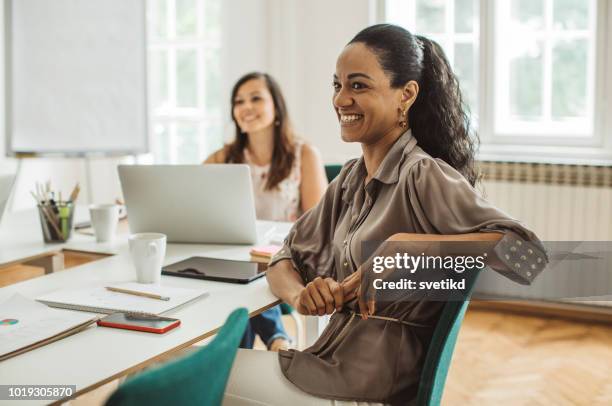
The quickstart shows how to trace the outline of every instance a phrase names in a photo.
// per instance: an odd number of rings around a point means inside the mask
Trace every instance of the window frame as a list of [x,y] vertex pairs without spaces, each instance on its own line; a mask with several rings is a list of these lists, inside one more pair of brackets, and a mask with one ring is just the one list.
[[[447,58],[453,65],[456,60],[456,51],[455,47],[459,44],[470,45],[473,47],[472,56],[472,61],[474,72],[473,80],[477,82],[479,78],[480,67],[479,60],[480,51],[479,47],[480,31],[479,23],[474,24],[472,32],[455,32],[456,23],[454,18],[455,4],[455,0],[444,0],[446,9],[445,22],[447,29],[440,33],[430,32],[422,33],[444,47],[452,46],[452,49],[445,48]],[[403,0],[402,5],[411,10],[412,14],[408,20],[410,24],[416,25],[416,21],[414,15],[417,0]],[[477,88],[474,94],[476,101],[476,106],[469,106],[471,107],[478,107],[480,98],[480,93]],[[473,122],[478,121],[479,112],[477,108],[471,112],[477,115],[472,118]],[[386,1],[382,6],[382,16],[386,15]],[[479,5],[479,0],[473,0],[475,8],[478,9]]]
[[[147,34],[147,64],[151,64],[151,53],[157,51],[164,51],[167,64],[167,89],[169,107],[161,108],[155,108],[152,103],[152,99],[149,100],[149,136],[153,155],[157,158],[160,154],[155,132],[157,126],[162,125],[166,127],[169,149],[163,153],[168,156],[169,164],[181,163],[179,152],[180,139],[178,128],[182,125],[193,125],[200,137],[204,137],[207,126],[216,124],[223,128],[223,111],[211,114],[206,108],[207,78],[206,56],[208,52],[215,52],[221,49],[221,37],[207,38],[203,22],[206,21],[205,2],[211,0],[195,0],[196,12],[196,31],[194,35],[182,36],[177,33],[176,18],[177,0],[166,0],[166,37],[159,38],[151,33]],[[196,55],[196,70],[195,75],[196,99],[195,107],[181,107],[177,105],[177,53],[181,50],[194,50]],[[199,144],[199,154],[204,161],[206,155],[213,151],[207,151],[207,142],[203,138]],[[152,2],[147,0],[147,13],[149,13]],[[149,82],[149,89],[157,84]]]
[[[554,131],[546,134],[535,132],[521,132],[517,134],[495,131],[495,122],[498,118],[495,109],[499,95],[495,93],[492,85],[488,90],[487,99],[491,101],[492,110],[488,112],[491,122],[491,126],[486,133],[489,137],[488,142],[492,144],[500,144],[545,145],[550,143],[560,146],[594,146],[601,145],[601,133],[597,128],[598,115],[597,117],[598,104],[602,101],[595,94],[596,84],[602,80],[601,73],[597,69],[598,57],[603,56],[598,51],[598,45],[602,43],[597,33],[601,22],[595,21],[596,25],[595,32],[595,39],[596,43],[594,48],[593,63],[594,76],[592,79],[593,93],[586,96],[592,96],[592,110],[593,118],[591,135],[572,135],[565,134],[554,135]],[[490,78],[496,78],[500,67],[495,64],[496,46],[498,39],[498,32],[490,27],[491,39],[487,52],[486,67],[492,71]],[[499,1],[489,3],[490,11],[488,15],[490,25],[495,25]],[[598,16],[598,8],[602,5],[603,1],[593,0],[595,4],[595,16]],[[561,127],[563,123],[557,123],[554,127]],[[544,66],[545,71],[550,66]],[[521,142],[516,142],[519,138]]]
[[[477,158],[482,160],[561,163],[608,165],[612,164],[612,88],[612,5],[606,0],[596,0],[596,21],[594,59],[593,128],[592,136],[504,134],[495,134],[495,90],[492,84],[495,79],[495,47],[497,40],[495,28],[496,7],[499,0],[477,0],[478,14],[478,71],[476,76],[478,85],[478,132],[482,143]],[[386,22],[386,0],[369,0],[376,4],[370,6],[370,10],[376,13],[375,20],[379,22]]]

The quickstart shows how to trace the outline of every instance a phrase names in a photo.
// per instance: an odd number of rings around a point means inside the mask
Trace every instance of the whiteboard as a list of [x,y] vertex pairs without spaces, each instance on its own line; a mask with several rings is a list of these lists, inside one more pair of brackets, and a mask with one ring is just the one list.
[[8,0],[5,8],[6,114],[7,154],[27,153],[48,154],[70,154],[105,153],[113,154],[146,152],[148,148],[146,87],[146,35],[145,0]]

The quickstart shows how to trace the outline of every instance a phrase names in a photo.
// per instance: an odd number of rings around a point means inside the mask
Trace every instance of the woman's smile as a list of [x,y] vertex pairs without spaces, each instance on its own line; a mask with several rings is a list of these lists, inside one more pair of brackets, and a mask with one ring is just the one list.
[[343,113],[339,113],[339,118],[341,126],[346,127],[360,125],[363,120],[364,116],[361,114],[352,113],[354,114]]
[[260,118],[259,115],[251,113],[247,114],[246,114],[240,117],[240,121],[244,122],[245,123],[249,123],[257,120]]

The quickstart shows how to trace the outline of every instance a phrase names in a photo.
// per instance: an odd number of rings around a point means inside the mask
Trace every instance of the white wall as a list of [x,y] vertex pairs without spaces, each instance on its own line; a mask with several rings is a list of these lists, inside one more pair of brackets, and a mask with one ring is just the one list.
[[325,163],[341,163],[352,157],[359,155],[361,151],[358,145],[344,143],[340,138],[340,130],[332,105],[332,78],[337,57],[345,45],[356,33],[370,24],[370,14],[371,0],[308,0],[271,0],[269,40],[270,52],[270,73],[277,77],[286,95],[291,115],[298,132],[320,149]]
[[8,170],[8,164],[6,161],[5,156],[6,138],[4,137],[5,119],[5,97],[4,99],[5,88],[4,84],[5,70],[4,57],[5,53],[4,40],[5,36],[4,23],[4,7],[5,9],[4,0],[0,4],[0,95],[3,95],[0,98],[0,174],[4,170]]
[[222,36],[224,45],[221,51],[222,67],[224,73],[222,89],[226,89],[220,101],[226,124],[225,129],[225,137],[228,142],[234,135],[234,129],[230,113],[230,91],[236,81],[247,72],[254,71],[269,71],[268,44],[268,24],[269,20],[268,13],[269,0],[222,0],[222,7],[223,31]]
[[[337,56],[347,42],[361,29],[369,24],[369,8],[373,0],[224,0],[222,16],[224,24],[224,45],[222,52],[225,96],[220,102],[224,109],[229,103],[229,92],[236,79],[248,71],[257,70],[270,72],[279,81],[287,99],[290,113],[298,132],[321,150],[325,163],[340,163],[360,154],[359,145],[348,145],[340,140],[339,127],[331,104],[332,90],[331,84]],[[83,187],[81,203],[87,203],[89,195],[85,161],[81,159],[37,159],[22,160],[21,171],[11,209],[20,209],[34,204],[29,192],[36,181],[44,182],[49,179],[56,185],[67,191],[78,181]],[[93,158],[90,164],[93,185],[91,193],[92,202],[110,202],[121,195],[116,172],[116,165],[131,158],[111,159]],[[0,100],[0,171],[12,171],[16,165],[15,161],[4,157],[5,146],[4,129],[4,104]],[[227,108],[227,135],[231,136],[231,125]],[[4,52],[0,52],[0,59],[4,57]],[[3,60],[0,69],[4,69]]]

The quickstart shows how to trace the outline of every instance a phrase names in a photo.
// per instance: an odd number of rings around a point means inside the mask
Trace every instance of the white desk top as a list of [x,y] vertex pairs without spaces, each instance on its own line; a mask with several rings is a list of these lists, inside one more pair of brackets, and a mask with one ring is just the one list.
[[[0,383],[5,384],[55,384],[76,385],[79,392],[85,392],[103,383],[119,377],[158,356],[172,350],[190,345],[220,327],[231,311],[239,307],[246,307],[250,313],[258,312],[274,303],[278,299],[269,292],[265,277],[244,285],[162,276],[162,284],[180,287],[202,287],[210,292],[209,296],[176,309],[165,314],[181,319],[181,326],[163,335],[98,327],[93,326],[82,332],[10,359],[0,362]],[[55,289],[106,285],[113,282],[135,280],[135,272],[132,266],[125,235],[118,238],[114,244],[96,244],[93,237],[75,234],[72,240],[66,244],[44,245],[35,212],[31,210],[6,216],[0,230],[0,264],[14,261],[23,256],[31,256],[64,248],[79,249],[94,252],[113,252],[118,254],[73,268],[23,282],[0,289],[0,300],[16,292],[32,299]],[[235,246],[184,244],[168,244],[165,265],[195,255],[204,255],[232,259],[248,259],[250,246]],[[290,225],[286,223],[278,223],[277,230],[288,230]],[[19,404],[44,404],[50,401],[23,402]]]

